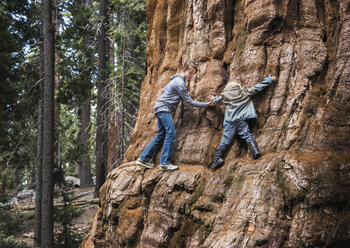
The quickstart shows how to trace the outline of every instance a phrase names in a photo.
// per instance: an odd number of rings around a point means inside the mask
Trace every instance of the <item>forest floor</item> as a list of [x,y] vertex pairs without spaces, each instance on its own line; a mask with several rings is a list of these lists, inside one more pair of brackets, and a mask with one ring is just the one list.
[[[73,190],[75,199],[71,203],[76,206],[80,209],[84,211],[80,217],[74,222],[74,228],[82,232],[87,233],[89,230],[94,217],[97,211],[98,205],[98,198],[93,198],[94,191],[94,187],[87,188],[82,188],[84,189],[77,188]],[[33,212],[29,215],[33,217],[31,218],[29,218],[22,223],[18,228],[18,232],[16,232],[15,236],[17,241],[24,241],[33,247],[34,229],[34,225],[35,219],[33,218],[34,213],[34,207],[31,202],[21,202],[17,209],[22,212]],[[54,198],[54,204],[59,207],[62,206],[62,197]]]

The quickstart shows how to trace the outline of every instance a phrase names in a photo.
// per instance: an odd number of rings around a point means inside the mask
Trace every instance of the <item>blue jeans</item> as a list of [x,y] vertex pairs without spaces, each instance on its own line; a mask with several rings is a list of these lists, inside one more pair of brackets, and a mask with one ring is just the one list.
[[237,132],[241,138],[247,142],[251,140],[255,140],[254,136],[251,133],[247,121],[243,120],[242,121],[238,121],[231,124],[225,126],[222,138],[220,144],[218,148],[219,149],[224,151],[230,147]]
[[171,158],[173,151],[176,134],[175,126],[172,117],[171,112],[160,112],[156,114],[158,121],[158,132],[156,137],[154,137],[141,154],[140,157],[143,161],[149,162],[159,149],[163,145],[160,161],[160,164],[171,164]]

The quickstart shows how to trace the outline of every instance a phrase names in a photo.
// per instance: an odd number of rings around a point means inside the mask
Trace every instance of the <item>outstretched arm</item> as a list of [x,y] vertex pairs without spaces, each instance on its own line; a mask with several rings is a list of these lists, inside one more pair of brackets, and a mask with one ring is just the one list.
[[212,101],[213,104],[218,104],[222,101],[223,97],[224,96],[219,96],[217,97],[212,97],[211,101]]
[[277,80],[276,76],[272,76],[270,75],[261,82],[257,84],[252,87],[248,88],[245,89],[245,93],[249,96],[251,96],[261,91],[267,87],[272,83]]
[[184,101],[187,104],[196,107],[207,107],[208,105],[208,103],[198,102],[193,100],[189,95],[187,90],[185,86],[180,86],[180,84],[177,88],[178,93]]

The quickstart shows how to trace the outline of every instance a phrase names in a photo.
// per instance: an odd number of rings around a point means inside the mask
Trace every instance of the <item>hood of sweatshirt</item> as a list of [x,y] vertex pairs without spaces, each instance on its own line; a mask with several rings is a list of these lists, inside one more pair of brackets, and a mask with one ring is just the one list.
[[183,75],[181,74],[175,74],[171,76],[170,75],[170,80],[172,80],[178,77],[180,77],[185,83],[185,79]]
[[232,104],[240,102],[246,98],[246,95],[243,89],[239,83],[235,82],[229,82],[227,86],[226,86],[224,90],[221,94],[224,97],[223,102],[227,104]]

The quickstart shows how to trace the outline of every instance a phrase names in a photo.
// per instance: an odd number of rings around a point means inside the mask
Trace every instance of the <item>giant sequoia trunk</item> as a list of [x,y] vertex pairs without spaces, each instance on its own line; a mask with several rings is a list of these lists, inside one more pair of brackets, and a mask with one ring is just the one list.
[[[350,142],[349,88],[350,68],[350,0],[239,0],[235,1],[211,0],[148,0],[147,5],[148,28],[147,43],[147,75],[143,83],[138,120],[123,165],[112,171],[100,192],[100,206],[90,231],[81,247],[346,247],[350,241],[350,182],[349,146]],[[153,106],[172,74],[180,71],[182,63],[189,58],[200,61],[200,69],[196,77],[189,84],[189,92],[195,100],[205,101],[206,96],[217,94],[222,89],[225,75],[231,80],[237,80],[245,86],[250,86],[260,81],[270,73],[277,75],[279,80],[253,100],[260,119],[252,129],[263,154],[259,160],[252,161],[243,142],[237,139],[227,155],[224,166],[213,173],[206,168],[211,161],[222,134],[222,107],[204,110],[185,106],[174,115],[177,135],[173,159],[180,167],[179,172],[161,172],[158,167],[148,170],[136,166],[134,161],[156,133],[157,121],[153,112]],[[159,153],[154,162],[159,164]]]

